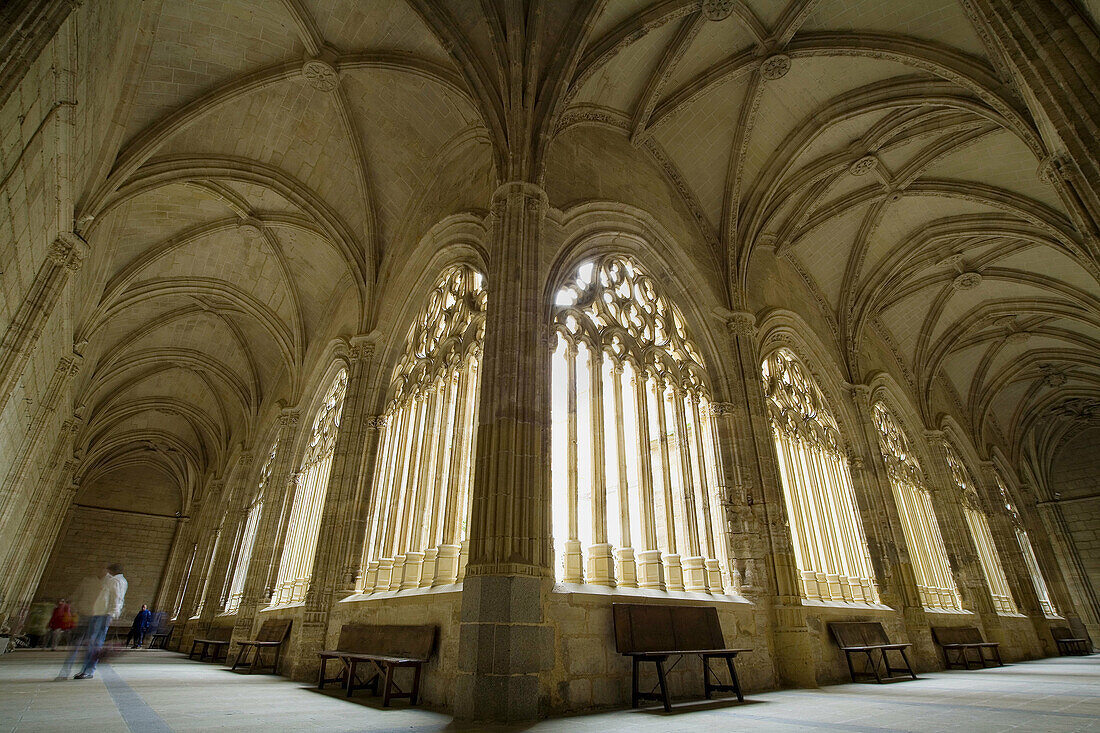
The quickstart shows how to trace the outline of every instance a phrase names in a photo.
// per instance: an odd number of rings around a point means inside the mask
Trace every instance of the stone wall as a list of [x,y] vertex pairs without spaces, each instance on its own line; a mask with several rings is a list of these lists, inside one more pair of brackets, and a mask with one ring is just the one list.
[[[1070,566],[1066,579],[1070,581],[1070,591],[1075,595],[1092,593],[1092,598],[1075,598],[1082,608],[1095,607],[1097,589],[1100,589],[1100,450],[1100,429],[1091,429],[1082,432],[1066,443],[1055,458],[1051,474],[1050,491],[1056,495],[1057,506],[1067,529],[1071,555],[1075,553],[1078,557],[1062,558],[1063,563]],[[1071,581],[1078,571],[1082,576],[1083,587]],[[1094,636],[1100,633],[1100,627],[1090,624],[1090,631]]]
[[107,564],[118,561],[122,566],[129,585],[122,620],[129,621],[143,604],[151,604],[166,563],[176,523],[173,517],[162,517],[75,506],[71,510],[62,534],[54,547],[35,598],[40,601],[55,601],[60,597],[72,597],[83,578],[99,575]]

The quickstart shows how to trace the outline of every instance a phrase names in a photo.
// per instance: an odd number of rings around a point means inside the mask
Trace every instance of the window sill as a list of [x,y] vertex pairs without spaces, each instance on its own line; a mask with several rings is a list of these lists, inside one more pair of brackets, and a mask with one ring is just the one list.
[[879,603],[873,603],[850,601],[830,601],[806,599],[802,599],[802,606],[809,608],[823,608],[853,610],[878,611],[895,611],[892,607]]
[[923,607],[924,613],[943,615],[950,615],[971,616],[975,615],[972,611],[963,609],[946,609],[931,607]]
[[1065,617],[1059,616],[1061,615],[1056,615],[1044,614],[1044,617],[1048,620],[1066,621]]
[[271,605],[265,608],[259,610],[259,613],[265,613],[277,611],[282,611],[306,607],[304,601],[297,601],[299,602],[288,603],[277,605]]
[[698,603],[718,603],[739,604],[751,606],[751,602],[742,596],[734,594],[712,594],[694,591],[663,591],[655,589],[627,588],[568,583],[555,583],[552,592],[563,595],[585,595],[627,600],[636,599],[674,600]]
[[1029,618],[1024,614],[1017,612],[1010,612],[1012,613],[1004,612],[997,612],[997,616],[1005,618]]
[[227,612],[223,611],[215,616],[216,619],[236,618],[237,614],[237,611]]
[[383,600],[454,594],[462,591],[463,586],[462,581],[458,583],[426,588],[414,588],[390,591],[381,591],[369,593],[356,593],[341,600],[337,603],[350,603]]

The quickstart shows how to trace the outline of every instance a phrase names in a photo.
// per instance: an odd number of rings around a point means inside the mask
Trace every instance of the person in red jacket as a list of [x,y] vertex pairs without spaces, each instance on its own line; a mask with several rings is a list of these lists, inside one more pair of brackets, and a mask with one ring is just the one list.
[[75,627],[75,620],[69,604],[65,599],[60,599],[54,609],[47,627],[50,629],[50,647],[55,650],[62,637],[70,630]]

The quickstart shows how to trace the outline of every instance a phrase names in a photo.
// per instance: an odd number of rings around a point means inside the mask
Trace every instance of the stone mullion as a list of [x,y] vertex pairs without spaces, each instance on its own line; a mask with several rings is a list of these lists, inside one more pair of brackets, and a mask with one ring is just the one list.
[[234,638],[250,635],[255,617],[261,602],[273,592],[273,584],[281,559],[281,535],[284,516],[288,511],[288,504],[293,492],[289,490],[292,477],[291,459],[300,416],[298,410],[284,410],[278,418],[277,441],[268,480],[264,490],[264,503],[252,549],[252,556],[243,586],[241,600],[237,610]]
[[423,430],[428,402],[426,396],[418,396],[412,403],[412,425],[404,458],[404,469],[396,486],[396,502],[395,511],[396,521],[392,524],[393,562],[388,590],[399,590],[403,582],[407,558],[409,534],[412,530],[409,518],[413,509],[413,500],[416,492],[417,476],[423,439]]
[[439,388],[443,395],[434,442],[433,470],[431,480],[430,504],[422,542],[425,557],[419,587],[430,587],[435,584],[438,567],[439,546],[442,544],[440,515],[443,507],[444,495],[448,484],[449,452],[453,452],[455,392],[456,386],[450,378],[450,370],[446,369],[442,375]]
[[944,433],[930,429],[924,436],[930,448],[931,465],[926,467],[930,484],[934,487],[935,513],[955,577],[955,581],[965,606],[993,625],[997,625],[993,600],[981,566],[975,541],[971,535],[961,496],[950,473]]
[[631,535],[629,484],[627,463],[623,389],[622,384],[624,369],[621,363],[612,363],[612,374],[614,421],[616,430],[616,457],[619,505],[620,545],[616,553],[616,569],[619,585],[626,587],[638,587],[637,569]]
[[[473,457],[476,453],[476,448],[478,439],[477,426],[480,407],[480,390],[481,378],[479,353],[476,349],[470,364],[471,376],[468,400],[471,406],[464,428],[470,447],[465,451],[464,466],[457,507],[465,510],[464,516],[468,524],[472,522],[473,515],[471,494],[476,467]],[[469,556],[469,526],[462,534],[459,546],[458,577],[460,581],[464,578]]]
[[395,552],[395,532],[403,494],[402,488],[407,460],[407,450],[411,440],[411,431],[410,422],[413,418],[416,405],[415,397],[409,396],[397,412],[395,434],[394,455],[390,460],[391,465],[388,470],[381,511],[385,521],[379,524],[376,555],[377,554],[379,565],[373,590],[389,590],[392,574]]
[[664,557],[664,564],[666,572],[666,586],[668,590],[680,591],[684,590],[684,580],[676,526],[675,507],[676,499],[672,479],[671,457],[669,444],[665,393],[666,383],[663,377],[659,376],[655,378],[655,407],[657,412],[659,435],[659,446],[662,475],[663,504],[665,511],[666,532],[668,539],[668,552]]
[[704,560],[701,554],[699,536],[691,454],[684,403],[685,394],[675,383],[670,391],[672,402],[681,477],[681,497],[687,556],[682,559],[685,589],[689,591],[706,591],[706,582]]
[[760,599],[770,615],[777,672],[781,683],[796,686],[816,686],[816,676],[812,666],[804,663],[814,655],[800,595],[800,583],[791,536],[787,527],[785,501],[779,477],[776,449],[768,416],[761,374],[761,363],[755,330],[755,317],[749,312],[737,312],[728,317],[731,401],[746,405],[746,420],[739,422],[735,435],[747,468],[751,471],[748,488],[757,498],[752,505],[757,524],[766,530],[767,545],[760,560],[760,568],[765,590]]
[[21,377],[43,331],[52,314],[71,275],[80,268],[88,249],[87,244],[76,234],[62,232],[51,246],[46,258],[39,268],[34,280],[0,341],[0,411],[5,407]]
[[[638,478],[641,509],[642,549],[638,556],[639,587],[664,590],[665,586],[664,568],[658,543],[655,510],[652,457],[649,424],[647,373],[640,368],[635,370],[631,381],[634,393],[638,447]],[[576,448],[575,403],[575,393],[571,397],[571,467],[575,467]],[[575,471],[571,471],[571,537],[575,537],[576,496]]]
[[407,522],[406,556],[404,576],[400,588],[404,590],[418,587],[422,572],[425,552],[422,545],[423,535],[423,519],[428,497],[432,490],[432,480],[434,476],[433,461],[436,455],[435,442],[439,434],[440,390],[434,385],[429,387],[424,409],[424,424],[420,432],[419,449],[414,490],[410,491],[411,521]]
[[698,478],[697,485],[697,500],[701,510],[703,537],[705,541],[704,568],[707,587],[710,592],[722,592],[721,572],[719,569],[712,517],[706,460],[707,453],[704,438],[704,419],[699,408],[699,396],[689,394],[689,402],[691,406],[691,421],[693,426],[694,448],[692,456]]
[[797,570],[804,594],[813,599],[820,600],[823,596],[821,592],[821,583],[816,568],[822,566],[821,553],[814,535],[809,530],[814,527],[810,492],[803,488],[809,486],[802,472],[798,440],[781,432],[782,448],[779,454],[782,472],[789,480],[784,482],[787,492],[785,497],[789,503],[791,511],[789,516],[792,533],[791,537],[794,552],[801,555],[801,563],[796,563],[796,569],[800,565],[805,569]]
[[1011,593],[1011,597],[1017,610],[1035,620],[1045,620],[1046,615],[1043,610],[1029,570],[1029,564],[1026,560],[1004,498],[1001,494],[994,464],[987,462],[979,466],[979,474],[976,480],[979,493],[988,510],[986,516],[995,551],[1000,557],[1000,563]]
[[606,479],[605,404],[603,385],[603,353],[597,344],[589,348],[589,380],[591,447],[591,465],[592,543],[588,549],[586,582],[595,585],[615,585],[615,570],[611,546],[608,542],[607,528],[608,524]]
[[211,580],[203,608],[203,619],[208,620],[224,610],[225,597],[228,591],[229,580],[239,548],[240,537],[243,530],[247,501],[254,486],[253,457],[251,453],[245,452],[240,455],[227,491],[229,496],[228,507],[222,530],[222,545],[219,549],[219,557],[215,558]]
[[379,554],[379,535],[386,510],[386,494],[389,478],[392,471],[392,454],[395,444],[395,422],[398,411],[392,410],[377,420],[379,435],[377,440],[381,445],[381,454],[371,477],[374,487],[370,505],[369,522],[363,545],[363,580],[361,590],[368,593],[373,591],[377,578]]
[[453,584],[458,580],[460,547],[457,540],[459,513],[462,507],[461,498],[461,488],[464,477],[468,474],[467,455],[468,436],[466,426],[470,408],[469,389],[470,370],[468,360],[463,360],[453,381],[454,399],[451,433],[452,440],[446,486],[444,492],[443,522],[441,527],[440,542],[436,558],[436,572],[433,585]]
[[546,624],[541,598],[550,590],[553,556],[551,541],[549,479],[546,453],[550,424],[548,343],[540,247],[545,236],[547,195],[534,184],[512,180],[496,189],[491,206],[487,283],[488,300],[471,501],[468,566],[464,581],[456,714],[459,718],[485,717],[484,704],[493,701],[489,717],[508,720],[534,718],[546,693],[540,685],[540,672],[550,667],[553,650],[552,633]]
[[202,502],[202,511],[199,519],[194,528],[195,535],[199,549],[196,565],[192,572],[197,581],[189,587],[185,595],[180,614],[182,620],[189,620],[196,614],[205,593],[220,527],[218,520],[218,508],[221,502],[224,483],[219,481],[209,484]]
[[564,582],[573,583],[584,583],[584,562],[579,533],[578,502],[578,402],[576,362],[577,350],[576,344],[570,341],[566,347],[566,449],[567,509],[568,537],[564,543]]

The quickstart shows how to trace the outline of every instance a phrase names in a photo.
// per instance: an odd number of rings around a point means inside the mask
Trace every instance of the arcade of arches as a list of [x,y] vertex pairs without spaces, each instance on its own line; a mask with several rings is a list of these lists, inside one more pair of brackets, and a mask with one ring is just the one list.
[[[29,604],[58,598],[107,560],[127,564],[129,611],[145,602],[174,618],[184,641],[222,625],[245,638],[266,618],[294,619],[283,675],[308,680],[343,623],[432,623],[441,631],[424,683],[424,702],[465,718],[522,719],[629,703],[629,664],[615,652],[609,605],[628,600],[717,606],[729,642],[755,650],[737,661],[748,690],[839,682],[847,672],[825,629],[829,620],[881,620],[892,637],[912,642],[918,670],[941,666],[930,625],[977,626],[1013,660],[1055,654],[1049,628],[1079,620],[1100,636],[1100,80],[1095,0],[227,0],[16,0],[0,14],[0,619],[17,625]],[[698,684],[697,669],[673,674],[674,690]]]

